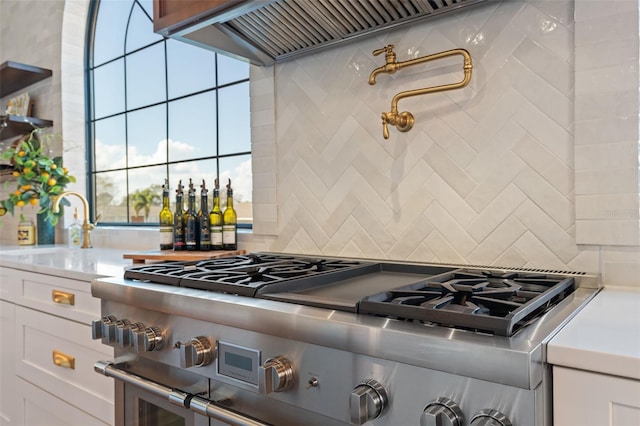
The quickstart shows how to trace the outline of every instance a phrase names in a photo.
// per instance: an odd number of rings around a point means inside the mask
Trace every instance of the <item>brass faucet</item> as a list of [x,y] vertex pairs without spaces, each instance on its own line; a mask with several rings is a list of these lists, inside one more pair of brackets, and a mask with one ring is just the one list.
[[402,66],[396,62],[396,56],[393,51],[394,45],[389,44],[383,48],[379,49],[373,51],[373,55],[377,56],[385,52],[385,58],[386,64],[382,66],[377,68],[370,74],[369,81],[370,86],[376,84],[376,78],[377,74],[381,73],[385,73],[392,74],[399,70]]
[[82,227],[83,241],[81,248],[92,248],[90,238],[90,231],[94,229],[95,225],[89,222],[89,209],[88,202],[84,196],[79,193],[71,191],[66,191],[55,197],[55,200],[53,204],[52,210],[55,214],[59,212],[59,205],[61,200],[65,197],[71,195],[77,196],[81,200],[83,204],[83,208],[84,220]]
[[470,82],[472,71],[472,62],[471,57],[468,51],[464,49],[454,49],[418,58],[401,62],[395,62],[395,55],[392,50],[394,46],[389,45],[382,49],[375,50],[372,55],[376,56],[386,51],[386,63],[384,66],[375,69],[371,74],[369,78],[369,84],[373,85],[376,81],[376,75],[382,72],[391,74],[402,68],[455,55],[462,55],[464,59],[463,69],[464,73],[464,77],[460,82],[451,84],[430,87],[405,91],[397,94],[393,97],[391,104],[391,112],[382,112],[383,136],[386,140],[389,138],[388,124],[394,125],[399,131],[404,132],[410,131],[415,122],[413,115],[407,111],[398,113],[398,100],[408,97],[456,89],[464,87]]

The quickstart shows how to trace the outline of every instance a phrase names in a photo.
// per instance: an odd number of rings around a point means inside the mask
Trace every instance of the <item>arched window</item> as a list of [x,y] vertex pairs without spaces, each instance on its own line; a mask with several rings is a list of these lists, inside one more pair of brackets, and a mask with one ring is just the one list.
[[[102,224],[158,223],[162,185],[167,177],[173,192],[180,180],[186,188],[191,178],[198,188],[204,179],[211,195],[215,178],[219,179],[221,200],[225,202],[224,187],[230,177],[240,224],[250,225],[252,221],[252,196],[250,115],[249,104],[249,64],[155,34],[153,30],[152,0],[101,0],[92,4],[87,59],[88,81],[88,133],[89,139],[88,164],[95,217],[100,214]],[[142,196],[150,207],[148,216],[139,201]]]

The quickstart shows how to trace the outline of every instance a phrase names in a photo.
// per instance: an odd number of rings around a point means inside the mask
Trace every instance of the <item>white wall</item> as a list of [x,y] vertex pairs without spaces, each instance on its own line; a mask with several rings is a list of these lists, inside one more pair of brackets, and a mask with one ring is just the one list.
[[[602,273],[606,284],[640,286],[640,249],[626,240],[590,243],[588,232],[579,245],[576,235],[576,145],[583,143],[576,139],[576,59],[573,54],[578,48],[573,1],[514,1],[494,2],[451,17],[445,17],[283,64],[252,71],[252,96],[260,95],[259,105],[252,104],[261,128],[271,128],[270,136],[261,131],[259,152],[261,180],[257,187],[269,185],[256,216],[262,235],[241,236],[241,244],[247,249],[385,258],[582,270]],[[372,50],[395,43],[398,61],[463,46],[470,51],[475,64],[471,84],[464,90],[401,100],[399,109],[411,111],[417,119],[413,131],[400,133],[392,127],[390,140],[383,140],[379,113],[389,110],[392,95],[402,90],[459,80],[461,64],[457,59],[403,70],[393,76],[380,75],[375,86],[367,85],[368,74],[384,60],[371,55]],[[62,2],[0,0],[2,33],[0,62],[9,59],[50,67],[56,76],[61,65],[54,59],[38,61],[45,53],[14,40],[7,42],[6,23],[29,19],[46,23],[47,32],[60,32]],[[158,234],[140,231],[116,232],[112,229],[95,231],[94,245],[110,246],[137,241],[137,248],[155,248]],[[33,9],[57,3],[57,14],[34,15]],[[637,45],[637,12],[632,35]],[[273,100],[270,122],[268,104],[271,96]],[[76,157],[77,167],[82,169],[85,163]],[[637,208],[630,217],[637,222]],[[33,25],[23,31],[37,31]]]

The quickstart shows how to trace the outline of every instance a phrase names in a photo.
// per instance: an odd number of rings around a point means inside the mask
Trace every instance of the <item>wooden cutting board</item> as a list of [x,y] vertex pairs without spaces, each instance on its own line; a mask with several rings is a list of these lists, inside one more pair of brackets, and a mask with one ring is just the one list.
[[127,253],[123,254],[123,259],[132,259],[133,264],[144,263],[148,261],[193,261],[232,256],[237,255],[245,254],[246,250],[222,251],[213,251],[203,252],[195,251],[151,250],[132,253]]

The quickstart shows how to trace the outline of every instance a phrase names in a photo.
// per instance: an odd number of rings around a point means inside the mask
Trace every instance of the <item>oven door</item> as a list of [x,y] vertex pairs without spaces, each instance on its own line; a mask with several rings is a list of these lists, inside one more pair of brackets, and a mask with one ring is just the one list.
[[[118,416],[126,426],[210,426],[209,418],[198,414],[188,409],[171,404],[167,400],[136,386],[117,381],[116,395],[117,401],[123,401],[124,409],[123,415]],[[118,394],[122,391],[122,397]]]
[[208,391],[208,380],[203,378],[207,383],[199,388],[206,388],[205,392],[190,393],[138,375],[123,368],[123,364],[119,364],[114,361],[98,361],[94,366],[95,371],[106,376],[116,379],[115,406],[117,426],[218,426],[223,425],[246,426],[269,426],[269,424],[231,410],[223,405],[207,399]]

